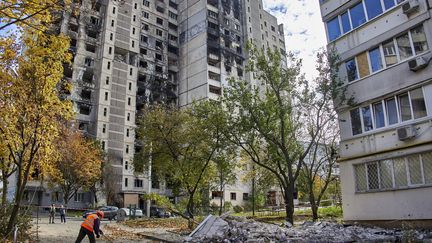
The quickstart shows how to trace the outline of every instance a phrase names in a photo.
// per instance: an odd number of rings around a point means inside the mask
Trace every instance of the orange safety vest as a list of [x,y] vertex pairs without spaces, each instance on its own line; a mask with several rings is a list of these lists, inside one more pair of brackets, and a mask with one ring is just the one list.
[[98,218],[97,214],[90,214],[90,216],[89,214],[81,225],[83,227],[87,229],[92,232],[93,232],[94,224],[94,220]]

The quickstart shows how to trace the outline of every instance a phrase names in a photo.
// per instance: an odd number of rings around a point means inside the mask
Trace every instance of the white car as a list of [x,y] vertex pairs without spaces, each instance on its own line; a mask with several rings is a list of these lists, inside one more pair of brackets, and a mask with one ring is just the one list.
[[128,208],[120,208],[117,213],[118,217],[124,218],[129,217],[130,217],[134,216],[139,218],[143,217],[143,212],[142,210],[137,208],[137,209],[132,208],[132,210],[131,210]]

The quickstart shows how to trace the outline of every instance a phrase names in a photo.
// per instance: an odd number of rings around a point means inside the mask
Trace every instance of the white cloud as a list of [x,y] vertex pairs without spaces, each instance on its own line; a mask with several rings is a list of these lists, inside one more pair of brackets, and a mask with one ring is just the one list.
[[[279,23],[284,23],[286,46],[287,50],[296,53],[299,57],[303,59],[303,71],[306,75],[307,78],[313,78],[317,74],[315,67],[316,51],[320,48],[326,46],[326,37],[324,27],[320,13],[319,0],[263,0],[264,8],[277,17]],[[288,11],[280,11],[280,9],[285,9]]]

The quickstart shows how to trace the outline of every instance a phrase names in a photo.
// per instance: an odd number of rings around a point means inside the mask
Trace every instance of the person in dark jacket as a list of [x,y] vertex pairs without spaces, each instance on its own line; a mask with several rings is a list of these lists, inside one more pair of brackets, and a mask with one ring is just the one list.
[[90,241],[90,243],[95,243],[95,235],[96,233],[96,238],[99,238],[103,233],[101,229],[100,231],[100,221],[104,216],[104,215],[103,211],[102,211],[97,210],[96,213],[89,214],[85,216],[85,220],[84,221],[81,225],[80,231],[75,243],[80,243],[85,237],[87,235]]
[[59,209],[60,216],[61,220],[62,221],[60,222],[65,224],[66,223],[66,219],[65,215],[66,213],[66,209],[62,204]]

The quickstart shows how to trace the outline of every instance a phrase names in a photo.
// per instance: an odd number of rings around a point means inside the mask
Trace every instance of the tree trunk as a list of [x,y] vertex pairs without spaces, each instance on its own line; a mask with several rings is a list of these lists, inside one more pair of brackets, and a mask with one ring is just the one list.
[[311,200],[311,205],[313,220],[315,223],[318,219],[318,205],[315,203],[316,202]]
[[64,206],[67,207],[68,203],[70,198],[68,194],[67,196],[65,193],[63,200],[64,198]]
[[194,203],[193,198],[194,194],[190,194],[188,203],[187,204],[187,209],[188,215],[192,220],[194,217]]
[[91,186],[89,190],[93,195],[94,203],[93,203],[95,207],[98,205],[98,199],[96,194],[97,192],[96,186],[94,185],[92,186]]
[[220,198],[220,203],[219,212],[219,216],[221,216],[223,212],[223,193],[222,196]]
[[15,225],[15,223],[19,213],[20,205],[23,192],[22,187],[24,187],[22,180],[22,173],[20,169],[18,170],[17,185],[16,192],[15,196],[14,203],[7,227],[6,234],[8,234],[12,232]]
[[292,224],[294,224],[294,186],[291,182],[291,184],[284,188],[285,194],[284,192],[286,215],[286,221]]
[[8,184],[8,179],[4,174],[2,177],[3,188],[2,189],[2,201],[1,203],[2,207],[5,207],[7,202]]
[[318,206],[319,206],[315,199],[315,194],[314,196],[313,188],[314,184],[313,183],[309,183],[309,201],[311,206],[312,216],[314,218],[312,218],[314,222],[318,220]]
[[219,214],[219,216],[221,216],[223,212],[223,205],[224,207],[223,202],[224,193],[223,190],[223,179],[221,174],[220,179],[220,186],[219,191],[223,193],[222,194],[220,198]]
[[193,199],[194,193],[190,193],[189,198],[189,200],[187,204],[187,211],[189,219],[188,221],[188,225],[189,229],[193,229],[194,213],[193,211],[194,207],[194,203]]

